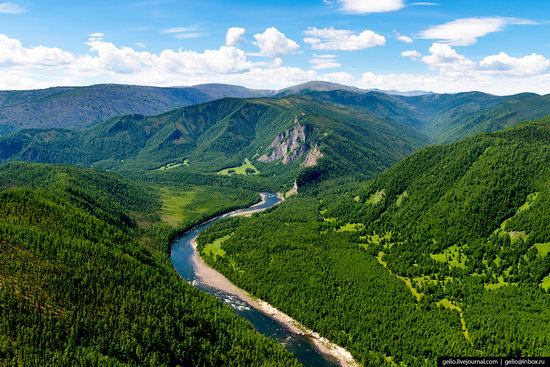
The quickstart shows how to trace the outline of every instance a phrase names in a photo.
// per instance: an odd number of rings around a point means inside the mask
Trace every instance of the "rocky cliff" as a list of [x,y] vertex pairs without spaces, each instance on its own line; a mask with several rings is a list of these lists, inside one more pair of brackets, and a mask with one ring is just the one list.
[[294,121],[294,125],[290,128],[281,133],[279,133],[269,146],[270,152],[259,157],[257,160],[264,163],[274,162],[279,160],[284,164],[289,164],[303,156],[309,150],[306,140],[307,136],[306,127],[300,123],[297,116]]

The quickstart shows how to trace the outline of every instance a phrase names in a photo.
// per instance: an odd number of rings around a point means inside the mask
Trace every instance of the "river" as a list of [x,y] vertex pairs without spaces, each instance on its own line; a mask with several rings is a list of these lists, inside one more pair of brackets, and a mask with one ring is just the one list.
[[[207,265],[198,258],[194,245],[194,241],[197,237],[214,223],[229,216],[244,215],[267,209],[279,204],[282,200],[276,193],[262,193],[262,202],[245,209],[237,210],[217,217],[199,225],[177,237],[172,243],[171,252],[171,260],[174,267],[180,276],[198,288],[216,297],[226,304],[232,307],[238,315],[250,321],[256,330],[262,334],[275,340],[280,343],[288,350],[305,366],[319,367],[330,366],[340,366],[341,364],[335,357],[325,354],[320,350],[311,336],[296,332],[296,328],[290,327],[260,307],[242,291],[232,284],[216,286],[228,281],[220,274],[210,268],[204,269]],[[205,281],[206,277],[197,273],[206,270],[218,278],[213,281]]]

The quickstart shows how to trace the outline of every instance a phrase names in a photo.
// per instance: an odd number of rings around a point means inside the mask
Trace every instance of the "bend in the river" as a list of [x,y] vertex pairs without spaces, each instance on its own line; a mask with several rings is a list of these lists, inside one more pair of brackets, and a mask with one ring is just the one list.
[[281,343],[287,350],[291,351],[304,366],[354,366],[356,363],[349,352],[304,327],[290,317],[266,303],[251,297],[248,293],[231,283],[227,278],[204,262],[197,251],[195,241],[198,236],[217,221],[230,216],[247,215],[268,209],[282,202],[282,195],[273,193],[260,193],[262,201],[248,208],[237,210],[218,216],[195,227],[179,236],[173,241],[171,249],[171,261],[179,275],[196,287],[216,297],[233,308],[238,315],[250,321],[257,331]]

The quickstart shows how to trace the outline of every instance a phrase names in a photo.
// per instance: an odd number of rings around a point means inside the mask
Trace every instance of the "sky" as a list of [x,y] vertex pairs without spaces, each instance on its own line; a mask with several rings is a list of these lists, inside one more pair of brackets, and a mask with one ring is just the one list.
[[324,80],[363,88],[394,89],[403,91],[420,90],[447,93],[475,90],[501,95],[525,92],[550,93],[550,0],[303,0],[256,1],[244,0],[105,0],[85,1],[63,0],[0,0],[0,89],[33,89],[59,86],[116,83],[158,86],[185,86],[206,83],[229,83],[259,89],[279,89],[312,80]]

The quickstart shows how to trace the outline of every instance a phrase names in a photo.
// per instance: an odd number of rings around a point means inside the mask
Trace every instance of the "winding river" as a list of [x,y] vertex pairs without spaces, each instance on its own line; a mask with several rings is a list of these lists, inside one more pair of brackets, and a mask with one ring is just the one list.
[[250,321],[256,330],[262,334],[271,338],[282,344],[286,349],[293,353],[304,366],[330,366],[353,365],[353,359],[341,348],[332,345],[327,341],[316,334],[300,328],[297,323],[288,316],[273,308],[264,302],[253,299],[248,294],[231,283],[222,275],[207,265],[197,253],[195,239],[203,232],[217,221],[230,216],[247,215],[270,208],[280,203],[282,199],[279,195],[272,193],[261,193],[262,201],[248,208],[234,211],[214,218],[195,227],[179,236],[173,241],[171,249],[171,260],[174,267],[180,276],[198,288],[216,297],[233,308],[238,315]]

